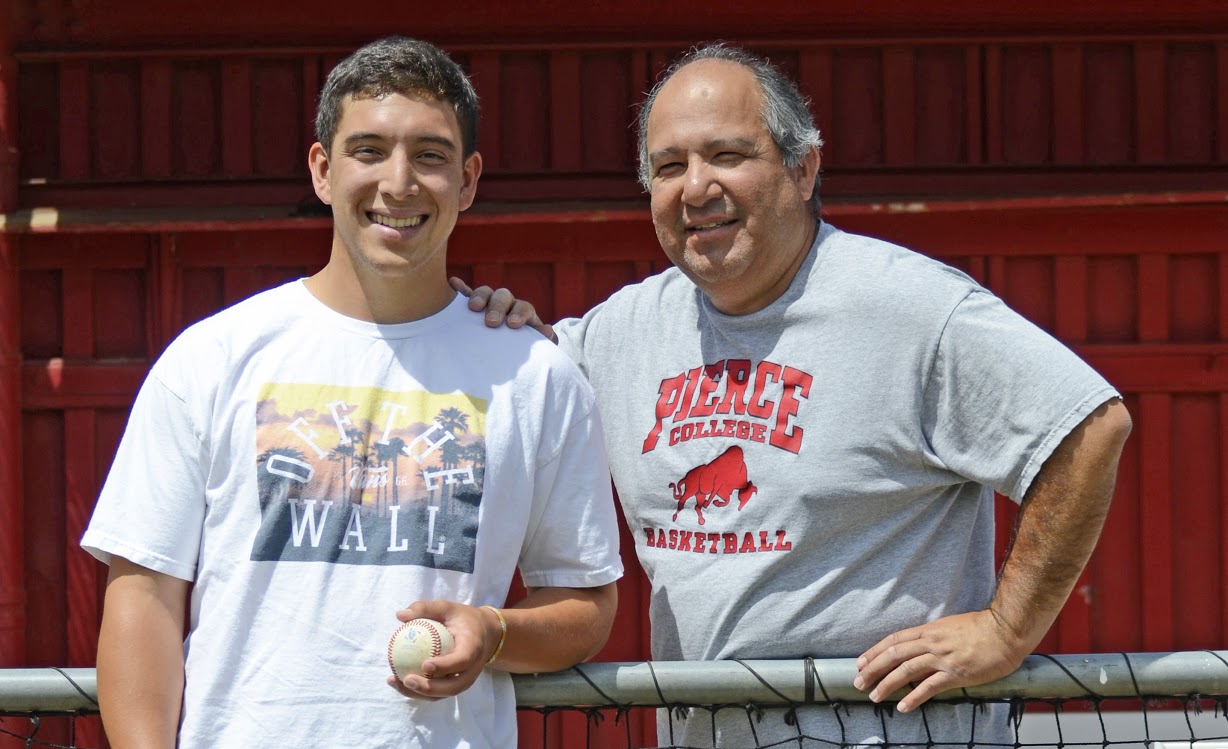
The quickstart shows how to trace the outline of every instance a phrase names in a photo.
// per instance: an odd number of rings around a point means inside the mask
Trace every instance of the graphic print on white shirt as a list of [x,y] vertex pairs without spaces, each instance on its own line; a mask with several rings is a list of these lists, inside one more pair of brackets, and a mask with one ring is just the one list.
[[486,401],[461,394],[442,394],[419,391],[392,392],[371,388],[291,383],[267,383],[261,387],[256,413],[256,465],[261,524],[251,552],[252,561],[309,561],[363,565],[410,565],[472,573],[485,469]]

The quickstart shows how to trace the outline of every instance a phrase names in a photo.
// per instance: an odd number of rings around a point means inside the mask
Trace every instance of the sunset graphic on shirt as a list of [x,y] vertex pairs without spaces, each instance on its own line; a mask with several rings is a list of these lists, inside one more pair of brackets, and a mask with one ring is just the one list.
[[486,468],[486,401],[465,395],[293,383],[268,383],[261,388],[256,411],[256,485],[262,524],[252,550],[253,561],[309,561],[348,564],[415,565],[471,572]]

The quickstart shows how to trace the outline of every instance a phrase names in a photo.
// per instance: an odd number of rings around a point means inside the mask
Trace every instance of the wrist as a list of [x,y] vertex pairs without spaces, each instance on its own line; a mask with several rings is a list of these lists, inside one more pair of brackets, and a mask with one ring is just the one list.
[[499,609],[489,605],[480,606],[481,611],[487,611],[489,615],[484,617],[487,621],[488,640],[496,643],[486,662],[486,666],[492,665],[501,654],[507,639],[507,623],[505,617]]

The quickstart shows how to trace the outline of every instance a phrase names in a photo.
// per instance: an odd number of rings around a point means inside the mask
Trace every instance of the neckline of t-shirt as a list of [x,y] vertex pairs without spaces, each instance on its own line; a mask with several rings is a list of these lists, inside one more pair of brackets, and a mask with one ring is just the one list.
[[729,315],[718,310],[708,297],[696,288],[696,293],[700,298],[705,314],[727,326],[737,326],[754,327],[762,320],[777,317],[801,296],[804,287],[820,262],[826,240],[840,231],[828,222],[819,221],[815,238],[796,274],[783,294],[768,305],[760,310],[742,315]]
[[304,277],[293,284],[298,293],[305,297],[310,316],[326,324],[368,337],[384,339],[404,339],[422,335],[432,331],[448,323],[460,311],[468,312],[467,298],[457,292],[450,302],[438,312],[426,318],[402,323],[382,324],[353,318],[336,311],[317,298],[306,286]]

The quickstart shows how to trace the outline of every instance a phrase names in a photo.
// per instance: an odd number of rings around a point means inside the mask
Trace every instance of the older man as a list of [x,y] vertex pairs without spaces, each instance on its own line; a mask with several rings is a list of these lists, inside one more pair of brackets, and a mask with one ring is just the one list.
[[[674,739],[687,746],[755,747],[799,736],[846,743],[1004,742],[1005,720],[926,701],[937,692],[996,679],[1014,670],[1047,632],[1092,551],[1107,512],[1129,418],[1115,390],[1071,352],[956,270],[899,247],[843,232],[818,218],[819,135],[797,88],[764,60],[719,44],[690,51],[650,93],[640,116],[641,169],[659,242],[675,268],[621,290],[583,317],[544,327],[524,304],[512,311],[555,338],[586,372],[602,407],[612,470],[641,563],[651,582],[652,653],[655,659],[859,657],[855,685],[877,703],[909,683],[915,686],[888,718],[866,707],[839,718],[825,710],[803,711],[792,726],[775,710],[760,724],[735,711],[689,719]],[[998,576],[993,567],[993,491],[1023,502],[1013,547]],[[510,300],[502,293],[489,304],[488,323],[499,324]],[[480,290],[470,308],[482,308],[490,290]]]

